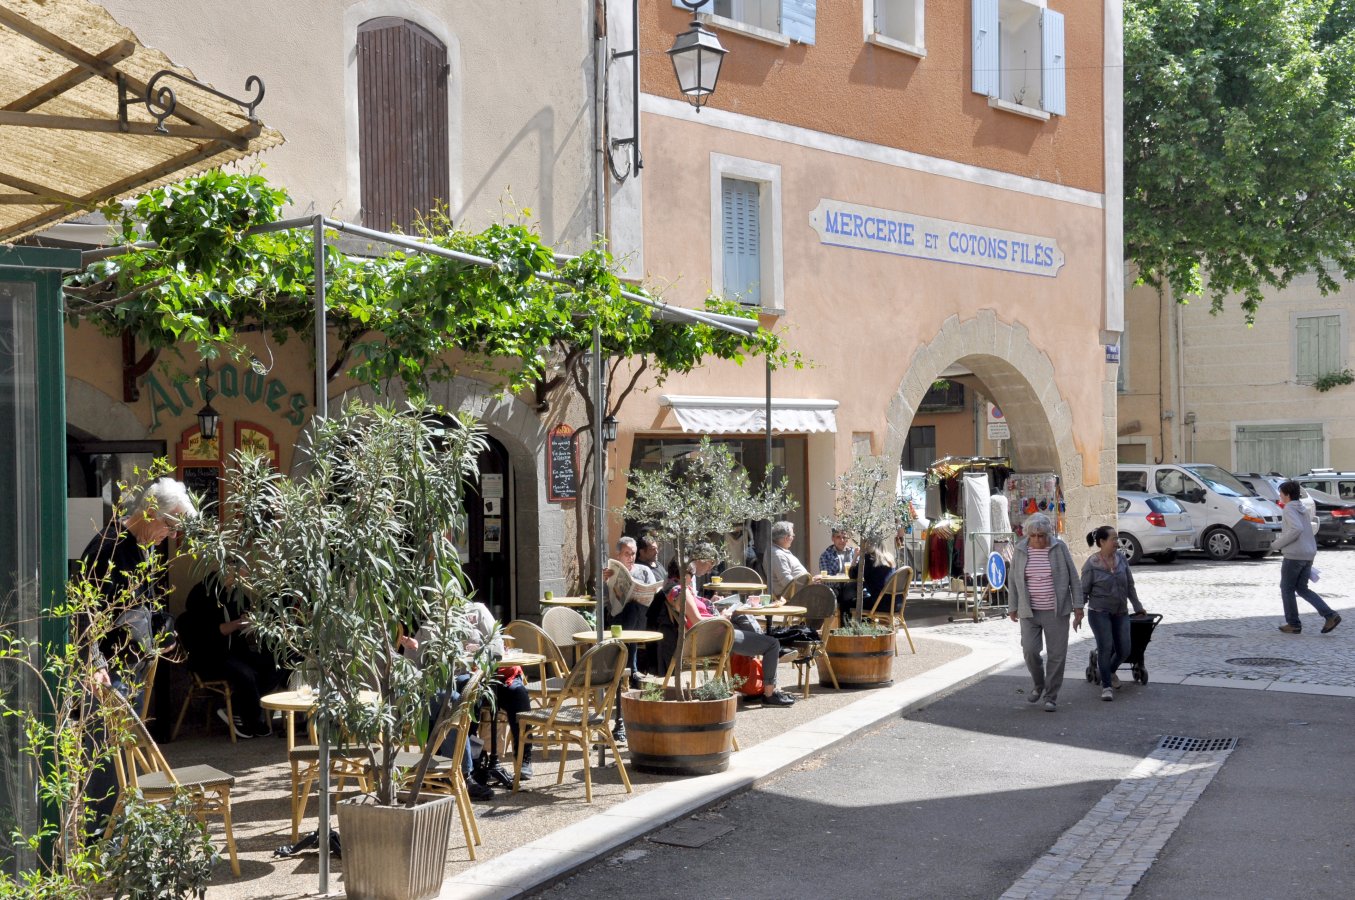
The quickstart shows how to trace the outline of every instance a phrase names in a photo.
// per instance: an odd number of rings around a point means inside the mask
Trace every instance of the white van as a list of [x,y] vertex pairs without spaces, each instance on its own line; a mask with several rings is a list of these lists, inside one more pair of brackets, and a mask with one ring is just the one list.
[[1254,559],[1264,558],[1281,529],[1282,510],[1273,503],[1256,496],[1230,473],[1213,464],[1186,463],[1182,464],[1122,464],[1117,467],[1118,490],[1155,492],[1171,496],[1189,513],[1196,530],[1196,546],[1214,560],[1231,560],[1241,552]]

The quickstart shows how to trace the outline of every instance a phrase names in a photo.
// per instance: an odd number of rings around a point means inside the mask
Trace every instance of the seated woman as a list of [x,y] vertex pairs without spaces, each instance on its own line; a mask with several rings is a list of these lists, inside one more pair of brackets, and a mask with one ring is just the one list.
[[[863,590],[863,609],[868,611],[872,608],[876,600],[884,591],[895,565],[893,557],[881,547],[877,547],[871,540],[865,540],[862,544],[862,551],[860,559],[851,565],[848,573],[850,578],[856,579],[863,563],[865,567]],[[843,621],[856,614],[854,601],[849,608],[841,608]],[[903,601],[903,597],[895,597],[894,602],[894,611],[898,611]]]
[[[789,707],[795,703],[794,698],[775,687],[780,653],[780,642],[769,635],[737,627],[734,631],[733,654],[762,659],[764,689],[761,699],[764,705]],[[715,560],[708,558],[695,560],[688,564],[684,587],[676,583],[677,571],[676,562],[670,564],[669,574],[673,585],[667,597],[671,608],[684,608],[686,627],[690,628],[701,620],[729,614],[716,612],[710,603],[698,594],[695,588],[696,582],[712,570]]]

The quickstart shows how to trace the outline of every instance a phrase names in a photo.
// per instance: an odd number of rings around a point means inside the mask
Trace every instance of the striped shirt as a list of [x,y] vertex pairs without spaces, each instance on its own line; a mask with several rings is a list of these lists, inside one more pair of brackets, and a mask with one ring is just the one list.
[[1028,548],[1028,556],[1025,572],[1026,583],[1030,594],[1030,607],[1034,610],[1056,610],[1056,599],[1049,557],[1050,548]]

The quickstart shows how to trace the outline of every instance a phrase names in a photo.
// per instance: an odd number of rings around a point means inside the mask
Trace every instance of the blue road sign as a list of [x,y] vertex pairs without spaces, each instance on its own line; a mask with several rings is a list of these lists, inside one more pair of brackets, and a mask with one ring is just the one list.
[[988,582],[991,589],[996,590],[1004,587],[1007,574],[1007,564],[999,552],[992,552],[988,558],[986,570]]

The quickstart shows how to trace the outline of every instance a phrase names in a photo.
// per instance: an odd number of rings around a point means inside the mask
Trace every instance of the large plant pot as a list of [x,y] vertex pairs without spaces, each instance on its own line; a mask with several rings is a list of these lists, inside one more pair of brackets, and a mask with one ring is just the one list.
[[[826,639],[825,648],[839,685],[856,686],[892,684],[896,633],[874,636],[830,635]],[[820,684],[832,684],[824,659],[820,657],[817,661]]]
[[342,802],[337,807],[343,850],[343,871],[346,896],[355,900],[425,900],[439,895],[443,883],[452,824],[456,813],[455,796],[421,799],[413,808],[378,806],[368,796]]
[[704,775],[726,771],[733,748],[737,695],[720,701],[679,700],[677,688],[671,687],[666,690],[667,700],[645,701],[640,691],[627,691],[622,694],[622,712],[627,731],[629,753],[633,767],[643,772],[672,775]]

